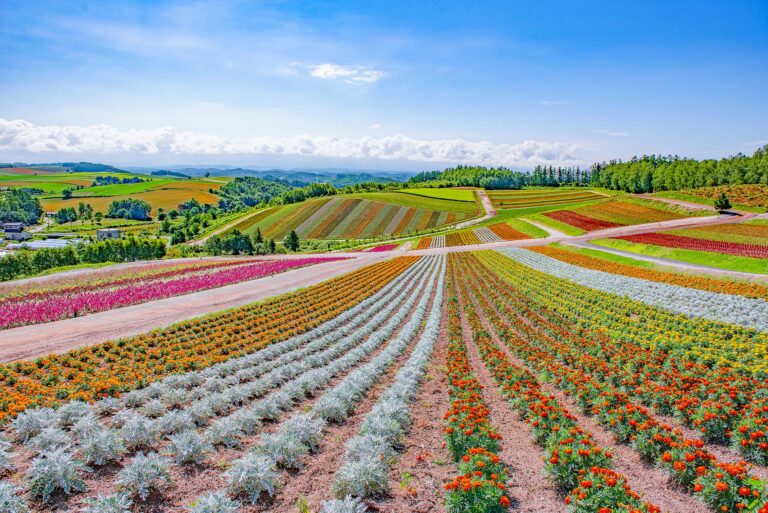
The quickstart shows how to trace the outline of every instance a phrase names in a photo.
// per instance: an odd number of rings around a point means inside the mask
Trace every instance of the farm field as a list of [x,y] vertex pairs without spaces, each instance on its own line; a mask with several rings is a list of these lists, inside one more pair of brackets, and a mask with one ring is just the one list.
[[73,317],[81,317],[87,314],[194,292],[259,278],[299,267],[334,260],[326,258],[307,258],[276,261],[251,259],[188,264],[160,265],[133,273],[118,272],[109,278],[104,274],[97,280],[70,280],[64,285],[38,287],[22,292],[21,287],[10,288],[9,295],[0,298],[0,329],[47,322]]
[[[227,505],[229,511],[292,510],[298,502],[312,511],[419,511],[426,500],[430,511],[465,512],[470,503],[481,511],[552,511],[595,512],[595,505],[620,511],[622,503],[642,512],[757,511],[768,501],[764,481],[768,474],[762,406],[768,375],[768,307],[764,288],[729,288],[728,282],[604,266],[599,260],[551,246],[418,257],[397,257],[292,293],[120,341],[104,343],[33,361],[0,365],[5,438],[3,451],[15,497],[37,511],[56,511],[121,500],[132,511],[180,511],[192,504]],[[5,298],[67,289],[69,282],[52,278],[21,291],[5,287]],[[89,282],[94,289],[132,275],[102,271]],[[180,270],[171,265],[143,270],[147,277]],[[225,268],[251,265],[221,260],[214,265]]]
[[597,240],[593,243],[631,252],[674,259],[682,261],[727,269],[761,273],[768,273],[768,267],[765,260],[768,255],[768,223],[764,220],[752,220],[740,223],[732,223],[660,232],[650,232],[627,236]]
[[422,249],[463,246],[504,241],[522,240],[534,238],[539,234],[537,228],[521,220],[514,219],[507,222],[499,222],[476,228],[462,230],[438,236],[420,238],[415,249]]
[[487,193],[491,200],[494,207],[498,209],[510,209],[525,208],[573,203],[579,203],[587,201],[604,199],[605,196],[590,190],[574,189],[523,189],[521,190],[489,190]]
[[[467,219],[476,213],[476,203],[472,202],[427,198],[422,196],[391,193],[370,193],[357,195],[348,195],[316,199],[267,209],[251,217],[234,227],[248,234],[254,233],[258,227],[265,237],[280,239],[294,229],[301,239],[368,239],[386,236],[399,236],[458,222]],[[431,210],[427,208],[417,208],[412,205],[450,208],[454,210]]]
[[569,235],[578,235],[592,231],[623,226],[665,221],[686,217],[686,212],[681,209],[674,210],[665,208],[661,203],[653,207],[638,203],[618,200],[611,200],[570,209],[557,210],[536,214],[533,218],[556,229],[560,229]]
[[743,185],[728,185],[698,188],[694,189],[685,189],[678,191],[667,191],[656,193],[657,196],[696,202],[712,205],[714,201],[720,194],[725,193],[732,203],[738,208],[763,212],[768,211],[768,185],[764,184],[747,184]]

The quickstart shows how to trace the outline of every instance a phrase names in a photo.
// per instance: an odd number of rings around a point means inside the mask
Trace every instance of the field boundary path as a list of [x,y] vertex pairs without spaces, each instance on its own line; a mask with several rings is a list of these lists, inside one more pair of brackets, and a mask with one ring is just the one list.
[[568,237],[568,235],[556,229],[550,227],[542,223],[526,218],[519,218],[522,220],[543,230],[549,234],[545,239],[549,239],[555,237]]
[[481,223],[496,216],[497,212],[493,206],[492,203],[485,190],[479,189],[475,191],[478,195],[485,210],[485,215],[478,218],[473,219],[456,224],[454,229],[460,229],[477,224]]
[[372,253],[345,260],[316,264],[257,279],[198,292],[58,321],[49,323],[19,327],[0,331],[0,362],[7,362],[38,357],[52,353],[62,353],[76,348],[143,333],[207,314],[251,303],[298,289],[353,271],[361,267],[388,259],[393,255],[385,253]]
[[589,241],[564,241],[564,244],[574,247],[600,251],[634,259],[641,260],[691,271],[705,272],[711,274],[762,281],[768,282],[768,275],[764,275],[718,268],[699,264],[691,263],[660,257],[656,257],[607,247],[594,244]]

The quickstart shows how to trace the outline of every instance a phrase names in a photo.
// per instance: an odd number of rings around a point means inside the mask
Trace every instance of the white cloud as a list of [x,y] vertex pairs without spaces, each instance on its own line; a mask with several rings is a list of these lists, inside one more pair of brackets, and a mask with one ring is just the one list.
[[347,83],[353,85],[358,85],[375,83],[384,76],[383,72],[371,68],[361,67],[347,67],[328,63],[316,65],[309,65],[309,71],[311,76],[316,78],[329,80],[342,80]]
[[75,126],[38,126],[23,120],[0,120],[0,152],[62,153],[69,154],[154,155],[293,155],[319,157],[400,160],[515,166],[529,166],[541,163],[552,164],[575,164],[586,162],[577,156],[583,149],[582,145],[557,142],[546,142],[530,140],[517,143],[494,144],[486,141],[473,142],[460,139],[418,140],[400,134],[377,138],[367,136],[357,139],[302,135],[291,137],[225,137],[181,131],[168,127],[149,130],[120,130],[109,125]]
[[593,130],[594,133],[606,135],[613,137],[627,137],[630,135],[628,132],[620,131],[616,131],[605,129],[600,129],[598,130]]

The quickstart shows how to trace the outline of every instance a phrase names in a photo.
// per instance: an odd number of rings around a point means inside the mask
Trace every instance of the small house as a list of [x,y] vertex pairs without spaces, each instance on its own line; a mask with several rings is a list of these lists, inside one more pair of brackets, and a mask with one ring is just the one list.
[[121,237],[121,233],[119,229],[115,228],[108,228],[104,229],[97,229],[97,240],[112,239],[118,239]]
[[5,235],[8,240],[21,241],[27,240],[33,237],[31,234],[23,231],[24,227],[24,223],[18,222],[3,223],[3,228]]

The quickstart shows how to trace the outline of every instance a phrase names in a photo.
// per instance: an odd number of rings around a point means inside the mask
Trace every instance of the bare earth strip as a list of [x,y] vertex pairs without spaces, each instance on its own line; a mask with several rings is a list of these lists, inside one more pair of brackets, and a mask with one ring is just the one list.
[[210,313],[243,305],[308,286],[355,270],[363,266],[382,261],[392,256],[385,253],[362,255],[351,259],[313,265],[258,279],[199,292],[93,314],[84,317],[67,319],[45,324],[26,326],[0,331],[0,361],[6,362],[32,358],[52,353],[62,353],[75,348],[139,334],[154,329],[163,328],[175,323]]

